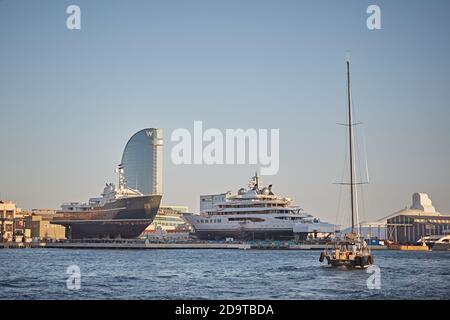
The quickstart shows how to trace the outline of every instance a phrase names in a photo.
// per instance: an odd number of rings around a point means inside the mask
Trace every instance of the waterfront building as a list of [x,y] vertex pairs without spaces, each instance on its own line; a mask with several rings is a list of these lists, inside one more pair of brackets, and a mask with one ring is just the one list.
[[138,191],[145,195],[162,195],[162,175],[163,153],[163,134],[162,129],[152,128],[148,128],[139,131],[130,138],[125,147],[122,156],[121,167],[124,171],[124,175],[125,183],[128,187]]
[[155,230],[151,231],[144,231],[143,238],[148,241],[153,242],[184,242],[190,240],[190,229],[183,229],[165,230],[158,226]]
[[23,236],[26,236],[26,230],[24,222],[24,214],[21,209],[17,207],[15,203],[11,201],[4,201],[0,200],[0,241],[22,241]]
[[387,219],[386,230],[387,228],[387,239],[399,243],[415,243],[421,238],[427,236],[444,234],[450,230],[450,215],[442,214],[436,211],[429,196],[425,193],[414,193],[412,199],[413,202],[410,208],[406,208],[397,212],[392,216]]
[[185,229],[189,227],[183,218],[182,220],[182,215],[188,212],[188,207],[184,206],[160,206],[160,207],[156,216],[152,223],[146,228],[145,233],[151,233],[159,228],[162,230],[168,231],[170,230]]
[[200,196],[200,212],[206,211],[208,210],[212,210],[217,204],[225,202],[230,198],[232,197],[232,191],[227,191],[229,192],[217,194],[203,195]]
[[56,240],[65,239],[66,229],[64,226],[50,223],[53,219],[56,213],[56,210],[46,209],[33,209],[31,213],[25,220],[26,227],[30,230],[30,237],[37,240]]

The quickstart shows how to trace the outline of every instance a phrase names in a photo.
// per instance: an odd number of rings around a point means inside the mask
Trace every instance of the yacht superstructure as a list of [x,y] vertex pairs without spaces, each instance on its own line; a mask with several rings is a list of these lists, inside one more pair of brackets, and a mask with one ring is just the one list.
[[199,214],[186,214],[182,217],[192,226],[196,236],[200,239],[218,240],[229,238],[250,240],[257,239],[273,239],[286,240],[294,238],[293,227],[295,224],[305,219],[309,219],[313,218],[300,207],[291,205],[292,200],[287,197],[283,197],[275,195],[272,190],[272,185],[261,188],[259,175],[256,173],[249,184],[248,189],[241,188],[236,195],[232,195],[228,197],[222,202],[215,205],[212,209],[203,211]]

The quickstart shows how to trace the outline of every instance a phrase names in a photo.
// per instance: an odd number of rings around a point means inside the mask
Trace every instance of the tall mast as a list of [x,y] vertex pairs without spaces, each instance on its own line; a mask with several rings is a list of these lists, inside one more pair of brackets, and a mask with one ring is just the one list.
[[353,147],[353,133],[352,128],[353,124],[352,119],[352,107],[351,94],[350,71],[350,64],[348,59],[347,62],[347,88],[348,110],[348,125],[349,131],[348,129],[349,135],[349,159],[350,175],[351,207],[351,213],[352,233],[354,232],[355,226],[355,194],[354,185],[354,170]]

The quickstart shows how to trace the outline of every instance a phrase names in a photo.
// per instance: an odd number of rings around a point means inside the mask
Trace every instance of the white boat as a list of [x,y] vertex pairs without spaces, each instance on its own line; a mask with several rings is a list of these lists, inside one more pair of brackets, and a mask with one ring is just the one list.
[[[257,172],[250,182],[248,189],[241,188],[236,195],[230,196],[222,202],[215,205],[212,209],[203,211],[199,214],[184,214],[183,217],[193,228],[194,232],[198,239],[219,240],[230,238],[245,240],[263,239],[280,240],[288,240],[294,238],[293,228],[296,223],[311,221],[317,223],[320,221],[307,213],[300,207],[291,205],[292,200],[287,197],[283,197],[275,195],[272,190],[272,184],[266,187],[260,188],[260,179]],[[301,237],[306,238],[307,232]]]
[[299,234],[315,234],[317,238],[317,234],[333,234],[339,232],[336,225],[325,222],[320,221],[320,219],[316,218],[305,218],[300,221],[293,226],[294,233]]
[[450,230],[445,230],[443,235],[432,235],[423,237],[417,241],[417,243],[427,245],[433,251],[450,251]]
[[432,251],[450,251],[450,235],[446,235],[444,236],[443,236],[434,243],[432,247]]

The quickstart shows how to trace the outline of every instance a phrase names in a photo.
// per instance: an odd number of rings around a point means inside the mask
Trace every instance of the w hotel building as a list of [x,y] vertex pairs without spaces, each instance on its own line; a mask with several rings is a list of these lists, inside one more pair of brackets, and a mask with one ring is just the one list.
[[152,128],[148,128],[137,132],[128,141],[123,152],[121,166],[124,171],[125,182],[128,187],[139,191],[145,195],[162,195],[162,175],[163,153],[163,134],[162,129]]

